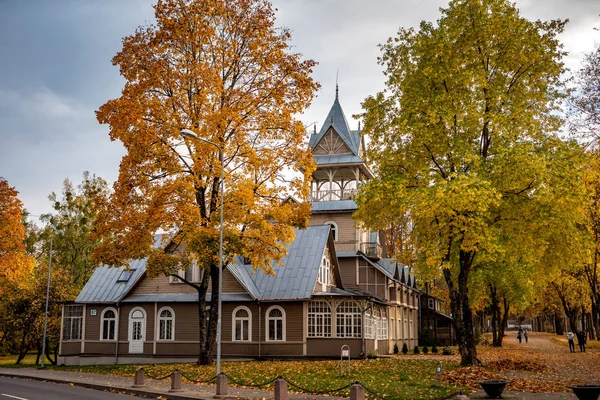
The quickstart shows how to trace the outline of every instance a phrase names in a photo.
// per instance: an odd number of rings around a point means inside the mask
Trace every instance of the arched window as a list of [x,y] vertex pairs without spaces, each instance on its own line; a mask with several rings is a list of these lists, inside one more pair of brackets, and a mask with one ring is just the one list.
[[336,308],[336,331],[337,337],[354,338],[360,338],[362,333],[361,327],[362,327],[361,321],[362,323],[361,311],[356,302],[349,300],[345,300]]
[[285,312],[283,308],[279,306],[272,306],[267,310],[266,337],[268,341],[286,341],[285,322]]
[[235,309],[234,310],[232,315],[233,319],[233,334],[232,341],[251,341],[251,328],[252,330],[251,312],[246,306],[240,306]]
[[309,302],[308,313],[308,337],[331,337],[331,310],[328,304],[324,301],[320,300]]
[[171,308],[167,307],[162,307],[158,312],[158,340],[174,340],[174,332],[175,316],[174,312]]
[[330,225],[331,227],[332,235],[334,240],[337,241],[338,239],[338,227],[336,223],[332,221],[328,221],[323,224],[325,225]]
[[116,310],[112,308],[107,308],[102,312],[101,317],[101,331],[100,335],[101,340],[115,340],[116,328]]
[[[331,285],[331,264],[327,248],[321,262],[319,273],[317,278],[318,282],[324,285]],[[327,287],[323,286],[322,290],[325,291]]]

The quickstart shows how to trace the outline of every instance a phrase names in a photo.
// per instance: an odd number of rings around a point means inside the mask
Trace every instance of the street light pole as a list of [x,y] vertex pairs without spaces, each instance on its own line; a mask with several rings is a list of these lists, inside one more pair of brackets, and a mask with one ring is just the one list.
[[47,329],[47,325],[49,302],[49,296],[51,276],[51,271],[52,249],[52,237],[50,240],[49,258],[48,261],[48,272],[47,285],[46,296],[45,309],[44,324],[43,333],[42,354],[42,358],[40,367],[41,369],[45,368],[44,365],[45,353],[46,343]]
[[179,132],[185,137],[204,142],[217,148],[219,152],[219,158],[221,165],[221,175],[220,208],[220,218],[219,241],[219,270],[218,276],[219,280],[218,285],[218,309],[217,332],[217,350],[216,373],[218,376],[221,371],[221,337],[222,303],[222,292],[223,246],[223,213],[224,191],[225,181],[223,152],[222,148],[216,143],[200,137],[193,131],[187,129],[183,129]]

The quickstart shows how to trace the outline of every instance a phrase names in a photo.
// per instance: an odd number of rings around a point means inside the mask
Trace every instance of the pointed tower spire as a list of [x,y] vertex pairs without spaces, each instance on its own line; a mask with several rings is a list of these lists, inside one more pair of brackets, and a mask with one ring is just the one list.
[[339,100],[339,89],[338,84],[339,68],[336,73],[336,90],[335,99],[336,101]]

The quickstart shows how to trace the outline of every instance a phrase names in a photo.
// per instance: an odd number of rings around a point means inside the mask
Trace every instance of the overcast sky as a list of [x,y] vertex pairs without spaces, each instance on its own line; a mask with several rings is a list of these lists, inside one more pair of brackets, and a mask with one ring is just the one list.
[[[141,0],[0,0],[0,175],[18,190],[25,207],[31,214],[41,214],[52,210],[47,197],[52,191],[60,192],[65,177],[79,184],[83,171],[87,170],[113,182],[117,177],[119,163],[124,151],[120,143],[109,141],[108,127],[97,124],[94,111],[109,99],[118,97],[124,82],[110,60],[121,47],[121,38],[134,32],[135,28],[153,20],[152,2]],[[379,52],[377,45],[396,33],[399,27],[417,26],[421,20],[435,21],[440,17],[439,8],[446,5],[448,1],[432,0],[275,0],[277,24],[292,29],[292,43],[297,51],[319,62],[313,73],[322,86],[317,98],[301,119],[306,125],[316,121],[319,129],[334,99],[336,71],[339,70],[340,101],[352,127],[356,129],[357,122],[350,117],[360,111],[360,103],[365,97],[383,89],[384,78],[376,61]],[[600,0],[518,0],[517,4],[526,18],[537,19],[570,18],[570,23],[561,38],[569,55],[566,61],[568,67],[578,69],[583,54],[591,51],[600,40],[600,32],[592,29],[600,26]]]

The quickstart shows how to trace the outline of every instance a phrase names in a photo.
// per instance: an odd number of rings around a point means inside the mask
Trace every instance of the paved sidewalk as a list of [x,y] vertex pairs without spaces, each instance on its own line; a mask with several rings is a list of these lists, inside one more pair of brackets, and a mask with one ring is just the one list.
[[[30,368],[0,368],[0,376],[48,381],[57,383],[70,384],[94,389],[116,391],[148,397],[172,400],[205,399],[212,399],[216,392],[215,386],[204,386],[186,383],[182,383],[183,392],[169,393],[170,385],[170,379],[159,380],[145,379],[146,388],[132,388],[134,377],[127,377],[87,373],[50,370],[41,370]],[[230,386],[228,397],[242,399],[266,399],[273,398],[273,391],[235,388]],[[317,399],[322,400],[334,400],[342,398],[324,396],[306,395],[290,393],[288,399],[301,400]]]

